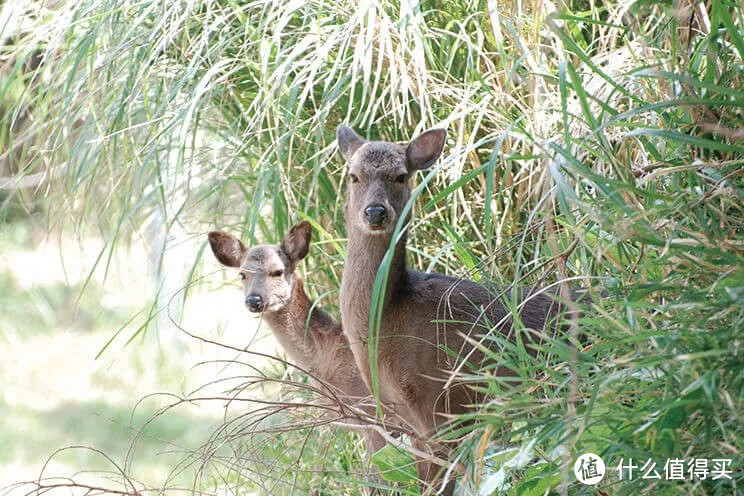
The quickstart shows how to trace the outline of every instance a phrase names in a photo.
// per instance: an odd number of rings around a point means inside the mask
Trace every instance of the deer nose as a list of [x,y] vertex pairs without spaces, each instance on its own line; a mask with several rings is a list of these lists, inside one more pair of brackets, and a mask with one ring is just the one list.
[[262,297],[259,295],[248,295],[245,300],[245,303],[249,310],[253,312],[257,312],[262,310],[263,304]]
[[387,217],[387,212],[386,208],[382,205],[371,205],[365,209],[365,217],[369,224],[376,226],[380,226],[384,222]]

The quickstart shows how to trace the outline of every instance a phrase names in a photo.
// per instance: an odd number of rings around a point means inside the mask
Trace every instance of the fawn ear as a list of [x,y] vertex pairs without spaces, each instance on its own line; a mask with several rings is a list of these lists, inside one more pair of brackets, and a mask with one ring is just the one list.
[[293,264],[303,259],[308,253],[311,240],[312,230],[311,224],[307,221],[303,221],[291,227],[281,244],[281,250],[285,253]]
[[349,127],[342,124],[337,127],[337,142],[341,154],[346,161],[349,161],[358,148],[367,142],[358,135]]
[[208,234],[209,242],[212,250],[218,261],[224,265],[230,267],[240,267],[243,258],[246,252],[246,249],[242,242],[230,234],[220,231],[213,231]]
[[429,167],[438,159],[442,152],[446,138],[446,130],[442,129],[433,129],[425,132],[417,137],[408,144],[406,151],[409,171],[423,170]]

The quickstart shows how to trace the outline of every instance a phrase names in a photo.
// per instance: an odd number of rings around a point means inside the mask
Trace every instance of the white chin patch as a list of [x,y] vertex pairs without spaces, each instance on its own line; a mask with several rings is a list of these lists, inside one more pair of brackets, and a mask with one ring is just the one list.
[[265,311],[275,312],[283,309],[285,305],[281,302],[274,302],[267,306]]
[[363,229],[367,234],[372,235],[382,235],[389,234],[394,228],[394,224],[391,222],[379,227],[374,227],[369,224],[365,221],[362,221],[362,225]]

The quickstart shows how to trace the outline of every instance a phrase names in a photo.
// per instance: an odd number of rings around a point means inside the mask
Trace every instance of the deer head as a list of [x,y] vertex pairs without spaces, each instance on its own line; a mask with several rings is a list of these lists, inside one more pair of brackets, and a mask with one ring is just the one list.
[[245,293],[245,304],[251,312],[275,312],[285,308],[292,293],[293,287],[298,278],[295,274],[295,269],[299,261],[307,255],[311,239],[311,226],[309,222],[303,221],[292,227],[279,245],[260,245],[247,249],[241,241],[230,234],[220,231],[213,231],[208,234],[209,243],[214,254],[220,263],[228,267],[239,268],[239,276],[243,282]]
[[347,163],[349,183],[345,207],[347,222],[351,228],[358,229],[367,234],[372,235],[391,233],[403,209],[410,197],[409,180],[416,171],[429,168],[441,154],[446,138],[446,131],[442,129],[435,129],[427,131],[413,140],[406,146],[388,142],[374,142],[366,141],[345,125],[340,125],[337,130],[337,140],[340,151]]

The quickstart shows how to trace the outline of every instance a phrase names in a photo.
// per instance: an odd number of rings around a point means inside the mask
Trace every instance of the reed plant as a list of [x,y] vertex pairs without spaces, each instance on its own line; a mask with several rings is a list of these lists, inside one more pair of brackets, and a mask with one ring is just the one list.
[[[444,158],[432,173],[418,178],[409,241],[410,265],[489,283],[590,288],[591,302],[582,305],[580,318],[566,318],[566,333],[544,343],[536,359],[508,343],[495,343],[492,365],[468,377],[484,382],[493,396],[445,434],[459,440],[452,461],[469,467],[459,485],[471,494],[593,494],[598,490],[577,481],[572,470],[574,456],[589,451],[604,458],[608,473],[598,487],[602,494],[730,494],[743,491],[744,291],[744,168],[744,24],[741,4],[735,0],[614,1],[402,1],[84,0],[28,3],[3,29],[0,140],[6,180],[0,191],[5,213],[21,208],[42,210],[52,227],[98,234],[108,242],[99,263],[152,222],[197,238],[215,227],[232,229],[250,242],[278,240],[298,218],[312,221],[317,241],[302,269],[321,306],[336,309],[346,236],[342,208],[344,170],[334,142],[336,124],[348,123],[368,138],[404,141],[435,125],[449,130]],[[619,479],[616,465],[631,458],[637,463],[654,460],[660,472],[666,459],[731,459],[731,477],[677,480]],[[313,471],[324,450],[306,450],[301,457],[273,454],[308,471],[285,488],[311,487],[322,477],[334,479],[332,493],[358,493],[363,482],[336,471]],[[237,473],[287,474],[287,469],[242,458],[229,465]],[[334,445],[339,467],[362,451],[348,438]],[[521,381],[509,384],[493,373],[497,364],[512,367]],[[406,486],[408,457],[394,464],[391,479]],[[230,482],[257,488],[255,480],[235,476]]]

